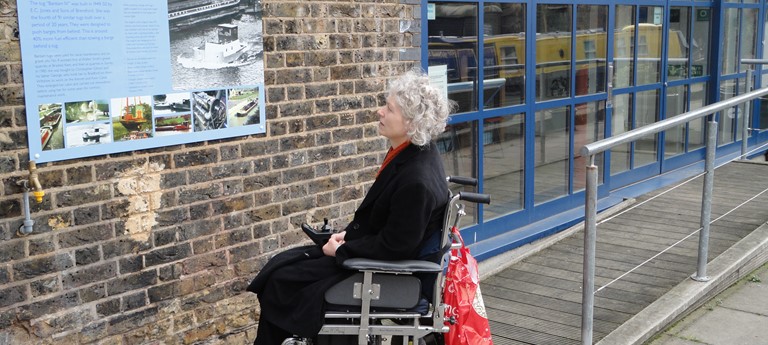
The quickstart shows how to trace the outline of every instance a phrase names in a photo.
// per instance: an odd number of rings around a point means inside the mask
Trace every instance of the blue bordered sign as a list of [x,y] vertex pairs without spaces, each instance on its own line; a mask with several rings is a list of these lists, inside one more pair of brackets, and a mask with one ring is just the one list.
[[253,134],[265,133],[265,115],[263,69],[262,18],[260,0],[226,0],[189,9],[183,2],[169,0],[166,4],[151,0],[85,1],[29,1],[19,2],[18,7],[30,156],[33,161],[47,162]]

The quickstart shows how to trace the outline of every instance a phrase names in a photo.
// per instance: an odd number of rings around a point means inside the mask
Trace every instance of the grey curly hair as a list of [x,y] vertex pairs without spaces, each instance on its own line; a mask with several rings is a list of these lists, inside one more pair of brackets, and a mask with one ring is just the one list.
[[388,95],[393,97],[401,109],[404,117],[409,124],[407,134],[413,144],[420,146],[425,146],[445,130],[448,116],[453,110],[455,103],[447,99],[435,88],[430,85],[428,77],[423,71],[411,70],[390,82],[389,86]]

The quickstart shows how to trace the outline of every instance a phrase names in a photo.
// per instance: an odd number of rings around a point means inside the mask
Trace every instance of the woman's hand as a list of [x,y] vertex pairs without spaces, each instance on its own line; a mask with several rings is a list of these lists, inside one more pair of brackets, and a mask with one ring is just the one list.
[[345,232],[341,232],[343,233],[332,234],[328,241],[322,248],[324,255],[332,257],[335,257],[336,250],[344,243],[344,238]]
[[339,233],[335,233],[331,235],[331,238],[335,238],[336,242],[337,241],[343,242],[345,237],[346,231],[343,231]]

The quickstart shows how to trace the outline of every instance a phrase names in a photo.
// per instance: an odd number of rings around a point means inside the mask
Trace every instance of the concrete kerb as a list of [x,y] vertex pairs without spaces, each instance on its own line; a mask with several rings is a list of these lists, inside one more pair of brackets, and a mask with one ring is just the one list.
[[[584,221],[560,232],[506,252],[483,261],[479,262],[479,272],[481,281],[502,271],[514,264],[553,245],[558,242],[584,229]],[[636,200],[632,198],[623,201],[601,212],[597,216],[597,223],[616,214],[631,206]]]
[[710,279],[708,282],[698,282],[691,279],[686,279],[660,298],[598,342],[597,345],[629,344],[642,344],[668,326],[686,315],[740,279],[768,261],[768,223],[765,223],[710,262],[707,267]]

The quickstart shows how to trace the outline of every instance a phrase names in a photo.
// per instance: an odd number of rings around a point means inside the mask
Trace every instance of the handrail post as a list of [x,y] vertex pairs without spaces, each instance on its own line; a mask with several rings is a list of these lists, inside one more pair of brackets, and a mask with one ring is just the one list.
[[595,267],[596,237],[596,226],[598,173],[598,169],[594,162],[595,158],[593,155],[589,157],[586,169],[585,218],[584,250],[583,255],[582,314],[582,345],[592,345],[593,327],[594,295]]
[[714,182],[715,164],[718,125],[716,121],[712,120],[708,122],[707,131],[708,134],[706,150],[704,183],[702,195],[702,202],[700,223],[701,229],[699,236],[697,271],[691,278],[697,281],[704,282],[710,280],[706,273],[706,266],[707,264],[709,235],[711,214],[711,201]]

